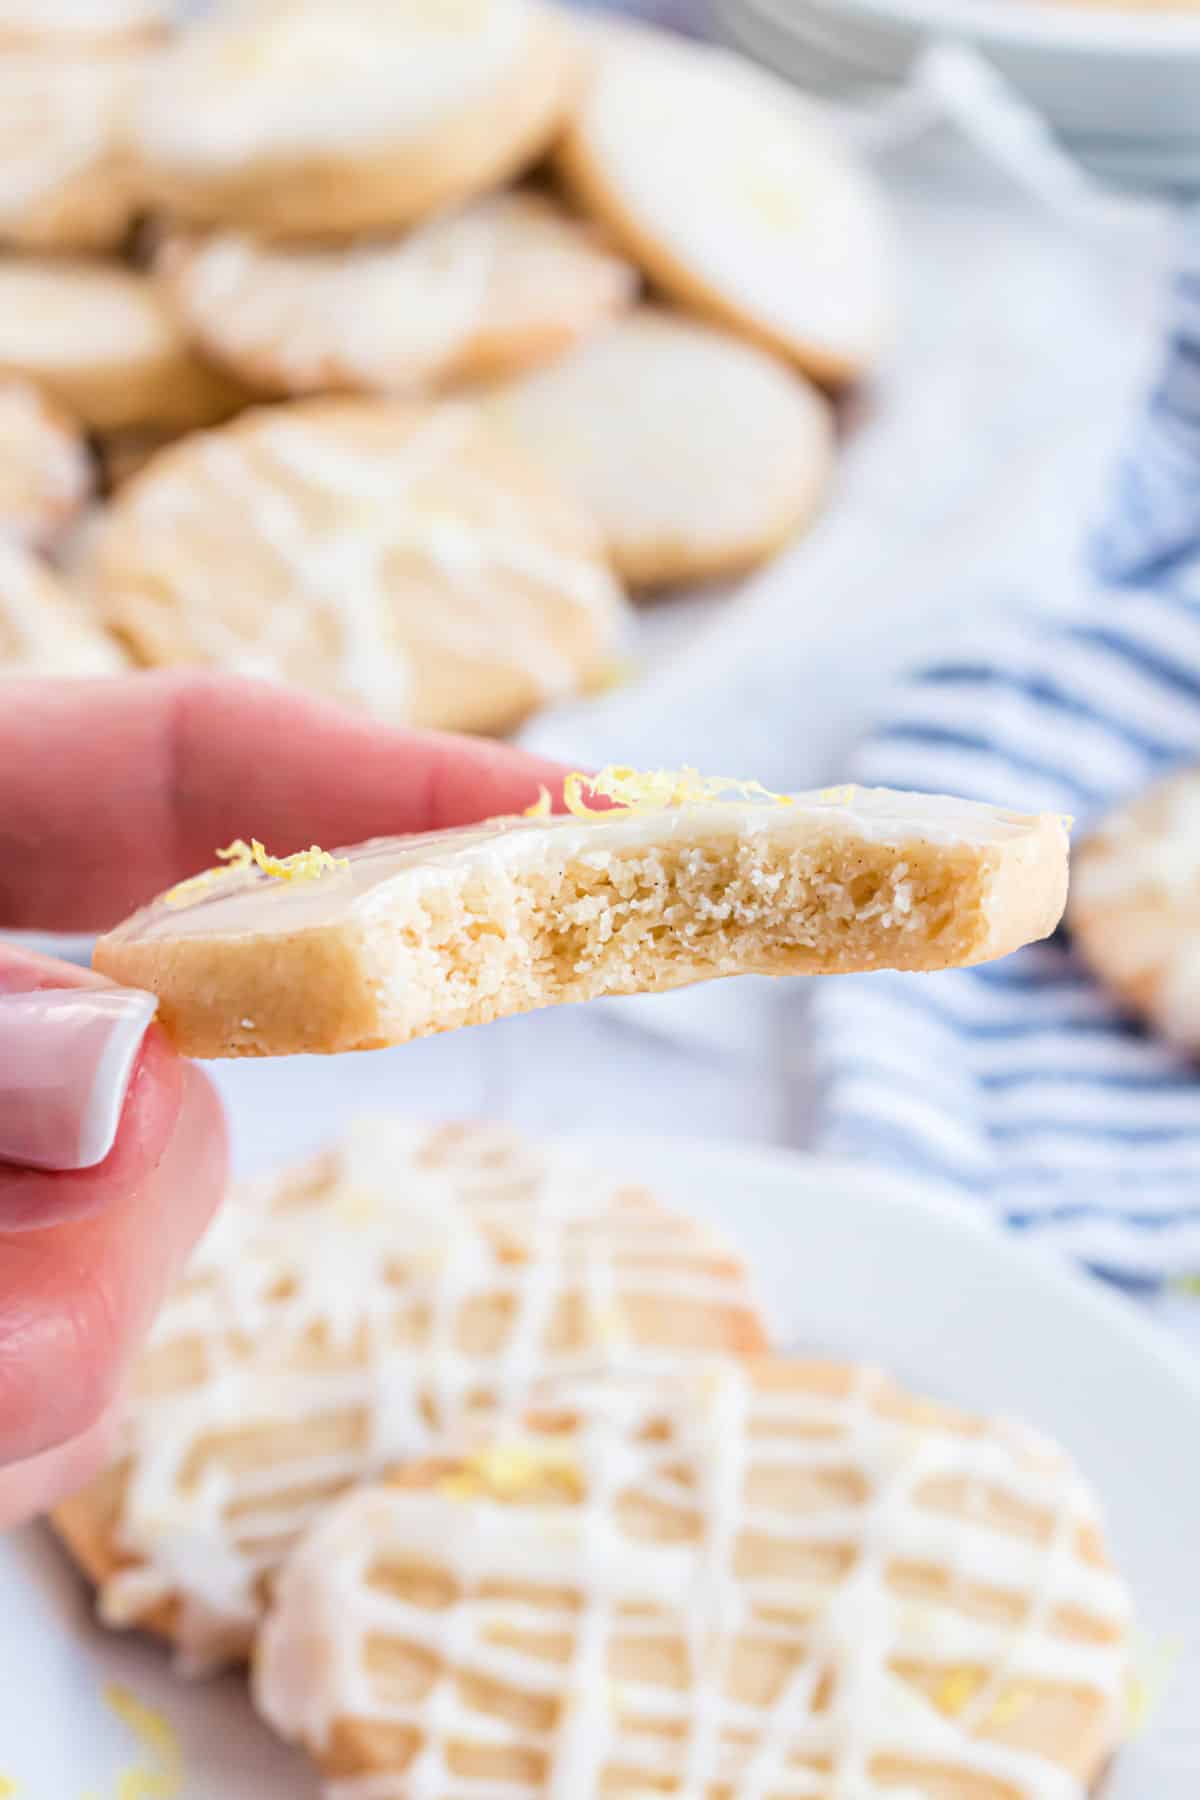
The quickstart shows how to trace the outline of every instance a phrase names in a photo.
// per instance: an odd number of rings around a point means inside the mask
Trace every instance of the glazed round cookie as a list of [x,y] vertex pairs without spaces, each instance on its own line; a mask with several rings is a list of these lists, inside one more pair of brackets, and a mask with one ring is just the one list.
[[134,131],[151,195],[181,216],[283,235],[332,237],[403,226],[496,185],[539,157],[561,125],[574,83],[574,50],[564,23],[538,0],[359,0],[338,8],[322,0],[266,0],[245,12],[219,15],[187,32],[167,54],[143,96]]
[[820,117],[786,82],[733,53],[645,31],[588,32],[589,74],[557,155],[561,172],[579,201],[668,296],[789,358],[822,382],[842,383],[869,371],[881,352],[888,312],[885,234],[879,200],[867,176],[840,146]]
[[108,638],[50,569],[23,547],[0,536],[0,679],[23,676],[87,676],[120,674],[128,666],[118,647]]
[[645,307],[590,337],[569,355],[504,387],[495,399],[496,416],[521,444],[540,457],[589,510],[602,528],[615,568],[631,585],[654,586],[741,572],[766,558],[811,518],[827,488],[832,462],[832,429],[828,406],[817,391],[759,348],[680,316]]
[[972,1418],[906,1395],[878,1371],[807,1362],[727,1360],[692,1375],[552,1383],[520,1433],[497,1433],[467,1457],[435,1462],[346,1496],[322,1516],[285,1563],[255,1654],[254,1699],[269,1724],[320,1761],[331,1800],[550,1799],[733,1796],[743,1800],[839,1795],[919,1800],[1082,1800],[1125,1735],[1130,1607],[1126,1587],[1107,1560],[1095,1499],[1054,1447],[1013,1423]]
[[255,410],[219,431],[194,435],[159,456],[118,493],[97,543],[90,573],[101,613],[143,665],[198,663],[295,682],[397,722],[471,730],[509,728],[545,699],[570,693],[600,675],[624,620],[624,604],[591,521],[490,431],[477,409],[464,405],[421,406],[366,399],[313,401]]
[[129,231],[138,203],[135,171],[124,146],[125,121],[148,60],[142,53],[59,53],[45,49],[0,55],[0,243],[36,250],[103,250],[118,247]]
[[85,48],[92,50],[156,38],[166,33],[176,16],[175,0],[0,0],[0,50],[32,45],[51,50],[70,52]]
[[44,548],[80,513],[93,487],[93,464],[81,435],[69,418],[36,388],[23,381],[0,379],[0,537]]
[[403,237],[339,246],[297,246],[267,242],[233,232],[176,236],[165,243],[157,264],[185,326],[206,352],[250,385],[280,395],[335,391],[420,393],[455,382],[509,374],[562,352],[633,299],[637,278],[631,266],[606,251],[591,231],[540,194],[517,191],[492,195],[417,227]]
[[1200,770],[1185,768],[1112,812],[1080,845],[1074,862],[1067,915],[1074,941],[1097,975],[1125,1006],[1181,1048],[1200,1054]]
[[763,1349],[764,1331],[744,1267],[719,1239],[561,1148],[537,1145],[500,1126],[429,1127],[398,1120],[362,1121],[339,1149],[234,1194],[163,1311],[138,1368],[122,1461],[56,1513],[57,1527],[99,1587],[99,1613],[109,1624],[149,1626],[167,1633],[194,1663],[240,1655],[248,1648],[269,1578],[303,1527],[354,1482],[469,1440],[488,1422],[518,1420],[538,1383],[552,1376],[635,1367],[671,1368],[699,1357]]
[[87,426],[103,430],[146,425],[188,426],[223,417],[238,406],[243,390],[193,352],[167,303],[149,277],[114,264],[62,258],[15,257],[0,260],[0,373],[28,377],[59,400]]
[[179,884],[96,941],[93,966],[114,980],[156,993],[159,1020],[184,1054],[203,1057],[254,1056],[376,1048],[550,1005],[673,988],[733,974],[812,975],[896,969],[932,971],[994,959],[1053,930],[1061,914],[1067,885],[1067,835],[1059,815],[1021,815],[948,797],[849,787],[787,796],[687,770],[646,775],[615,769],[565,777],[564,797],[573,815],[550,816],[547,791],[528,817],[496,819],[456,830],[367,842],[335,855],[315,847],[282,859],[243,841],[218,852],[223,864]]

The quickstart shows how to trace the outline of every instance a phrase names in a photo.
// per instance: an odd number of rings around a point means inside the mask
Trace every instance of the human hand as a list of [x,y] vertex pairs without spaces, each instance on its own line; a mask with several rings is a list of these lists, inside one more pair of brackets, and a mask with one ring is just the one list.
[[[0,1526],[29,1516],[87,1479],[112,1454],[121,1381],[159,1304],[221,1197],[228,1169],[220,1101],[201,1071],[178,1056],[150,1017],[150,1004],[86,971],[0,943]],[[496,742],[387,729],[282,688],[203,675],[145,675],[103,682],[9,683],[0,720],[0,929],[88,932],[105,928],[150,896],[212,862],[215,848],[237,837],[259,836],[279,855],[318,842],[326,848],[376,835],[443,828],[522,807],[562,772]]]

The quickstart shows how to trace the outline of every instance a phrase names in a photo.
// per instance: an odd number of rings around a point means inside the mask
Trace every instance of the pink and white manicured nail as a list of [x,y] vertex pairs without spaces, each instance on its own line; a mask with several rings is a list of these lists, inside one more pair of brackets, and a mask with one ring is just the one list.
[[113,1147],[137,1055],[156,1008],[154,995],[113,986],[89,985],[0,993],[0,1162],[49,1171],[87,1170],[103,1161]]

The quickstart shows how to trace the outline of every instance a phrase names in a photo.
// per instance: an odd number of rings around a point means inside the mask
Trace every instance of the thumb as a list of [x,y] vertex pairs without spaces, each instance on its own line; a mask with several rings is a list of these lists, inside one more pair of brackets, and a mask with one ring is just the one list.
[[[217,1095],[200,1071],[179,1058],[149,1017],[151,1004],[84,971],[0,948],[0,1337],[0,1464],[27,1464],[18,1476],[24,1507],[31,1491],[43,1505],[84,1465],[87,1441],[102,1442],[101,1424],[160,1301],[220,1197],[226,1176],[226,1134]],[[20,1166],[16,1158],[37,1159],[39,1167]],[[7,1508],[0,1471],[0,1515]]]

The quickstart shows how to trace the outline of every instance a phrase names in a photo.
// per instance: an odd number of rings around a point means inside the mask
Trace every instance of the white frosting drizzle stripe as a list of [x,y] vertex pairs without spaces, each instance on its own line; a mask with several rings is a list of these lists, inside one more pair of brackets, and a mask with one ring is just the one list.
[[[252,1628],[258,1613],[257,1579],[338,1487],[456,1442],[486,1418],[516,1419],[547,1375],[585,1379],[598,1368],[671,1371],[685,1357],[758,1327],[745,1271],[709,1234],[560,1152],[543,1151],[500,1128],[439,1129],[380,1119],[359,1124],[335,1158],[241,1189],[218,1218],[157,1322],[142,1370],[143,1392],[128,1427],[129,1474],[116,1539],[131,1564],[104,1584],[100,1601],[106,1618],[128,1620],[172,1595],[187,1602],[177,1636],[190,1661],[220,1658],[232,1634]],[[679,1341],[654,1337],[664,1303],[671,1308]],[[221,1449],[229,1442],[258,1445],[253,1457]],[[472,1339],[486,1313],[492,1328]]]
[[[727,1360],[696,1376],[549,1382],[542,1401],[575,1422],[546,1439],[527,1421],[524,1453],[572,1451],[584,1494],[579,1504],[506,1504],[427,1489],[361,1489],[332,1508],[288,1560],[260,1645],[256,1698],[273,1725],[319,1752],[339,1719],[412,1727],[423,1745],[402,1775],[375,1772],[330,1783],[331,1800],[596,1800],[602,1793],[646,1791],[699,1800],[724,1783],[742,1800],[891,1800],[923,1792],[880,1779],[880,1762],[946,1767],[1003,1784],[1022,1800],[1082,1800],[1082,1785],[1050,1755],[981,1735],[1004,1697],[1037,1684],[1085,1689],[1107,1711],[1115,1740],[1125,1677],[1126,1594],[1118,1578],[1084,1558],[1079,1533],[1095,1517],[1092,1499],[1068,1464],[1006,1426],[981,1435],[947,1420],[891,1416],[889,1385],[863,1370],[846,1398],[814,1404],[803,1387],[762,1397],[749,1370]],[[808,1430],[836,1414],[842,1462],[866,1483],[861,1505],[789,1507],[763,1474],[815,1470]],[[762,1559],[761,1519],[775,1513],[770,1539],[816,1550],[832,1542],[851,1558],[843,1575],[748,1577],[740,1571],[751,1545]],[[402,1701],[370,1667],[366,1644],[380,1637],[434,1657],[440,1671],[424,1697]],[[556,1724],[543,1730],[483,1711],[463,1693],[464,1674],[561,1705]],[[794,1654],[792,1671],[770,1701],[732,1692],[736,1656],[761,1642]],[[458,1596],[442,1609],[419,1605],[368,1579],[388,1562],[446,1572]],[[452,1746],[514,1747],[546,1760],[542,1779],[487,1778],[449,1759]],[[614,1645],[683,1646],[685,1685],[614,1672]],[[906,1659],[954,1678],[983,1671],[962,1701],[945,1709],[902,1673]],[[1021,1602],[1013,1623],[969,1616],[968,1591],[1011,1587]],[[693,1531],[657,1530],[626,1503],[666,1496]],[[996,1494],[1051,1521],[1038,1541],[995,1516]],[[913,1558],[942,1576],[933,1598],[897,1584],[896,1566]],[[480,1594],[483,1584],[574,1594],[578,1607]],[[962,1518],[934,1511],[928,1487],[948,1480],[966,1484]],[[1095,1638],[1070,1634],[1056,1618],[1067,1607],[1090,1620]],[[568,1662],[541,1647],[555,1633],[570,1639]]]
[[[335,634],[335,685],[382,713],[404,712],[412,683],[410,653],[415,638],[467,661],[518,667],[549,697],[571,691],[578,680],[575,663],[559,646],[542,602],[565,603],[614,627],[622,609],[619,591],[602,563],[553,548],[541,538],[535,515],[464,459],[479,418],[470,406],[447,404],[430,410],[406,438],[399,428],[375,448],[355,446],[352,431],[284,409],[259,415],[256,428],[211,433],[169,467],[161,468],[130,497],[130,519],[140,537],[134,560],[169,558],[170,582],[185,604],[188,629],[205,656],[243,672],[279,675],[324,627]],[[177,554],[176,533],[193,525],[224,533],[230,544],[267,552],[278,563],[283,597],[254,614],[251,631],[242,605],[231,613],[214,588],[212,559]],[[387,420],[386,405],[362,401],[363,417]],[[401,558],[426,576],[396,574]],[[413,580],[429,582],[424,603]]]

